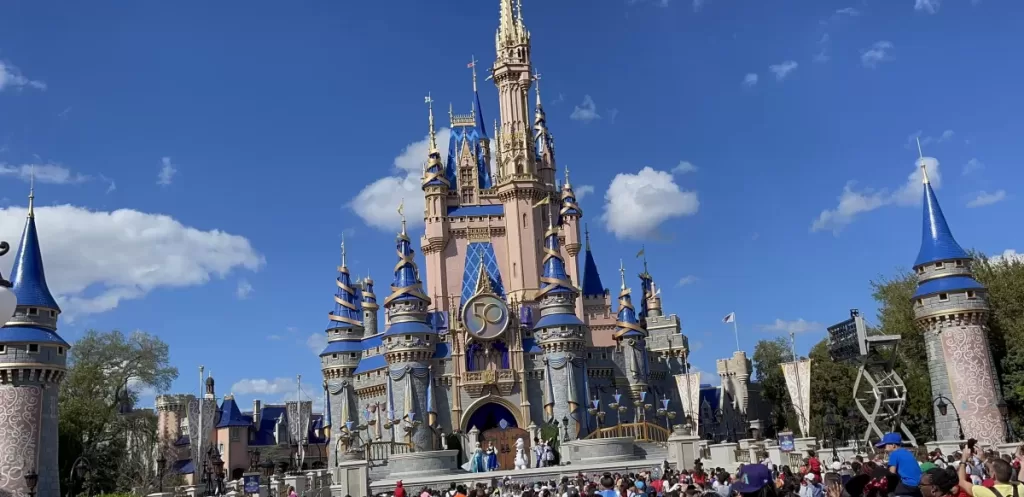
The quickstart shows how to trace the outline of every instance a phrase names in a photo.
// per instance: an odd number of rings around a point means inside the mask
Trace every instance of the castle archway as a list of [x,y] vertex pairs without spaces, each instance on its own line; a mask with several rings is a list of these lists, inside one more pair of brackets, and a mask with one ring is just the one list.
[[492,428],[499,427],[500,421],[505,420],[509,427],[523,427],[525,423],[521,418],[519,409],[508,400],[494,395],[489,395],[476,400],[468,407],[463,417],[460,429],[467,434],[474,426],[482,432]]

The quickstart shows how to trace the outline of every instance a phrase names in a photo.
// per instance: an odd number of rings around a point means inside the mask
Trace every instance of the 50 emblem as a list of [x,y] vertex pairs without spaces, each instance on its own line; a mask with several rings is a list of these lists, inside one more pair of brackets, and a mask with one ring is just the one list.
[[478,339],[487,340],[498,338],[507,330],[510,321],[508,308],[504,301],[493,295],[484,294],[472,297],[463,307],[463,320],[469,333]]

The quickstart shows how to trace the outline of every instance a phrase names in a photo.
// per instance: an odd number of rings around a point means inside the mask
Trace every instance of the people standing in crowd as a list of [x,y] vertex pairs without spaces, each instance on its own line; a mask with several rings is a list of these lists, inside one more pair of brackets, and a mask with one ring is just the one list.
[[900,479],[899,483],[892,492],[896,496],[916,497],[920,496],[919,485],[922,471],[919,463],[911,452],[903,447],[902,437],[899,433],[889,432],[884,435],[876,447],[883,448],[888,455],[887,465],[891,473],[898,475]]
[[[1022,475],[1020,471],[1016,471],[1011,464],[1000,458],[989,458],[990,475],[994,481],[991,487],[974,484],[967,472],[967,467],[976,449],[966,449],[962,454],[957,470],[959,486],[967,495],[974,497],[1019,497],[1024,494],[1024,484],[1020,483]],[[1017,459],[1021,460],[1024,456],[1018,447]],[[1018,482],[1013,482],[1015,475]]]

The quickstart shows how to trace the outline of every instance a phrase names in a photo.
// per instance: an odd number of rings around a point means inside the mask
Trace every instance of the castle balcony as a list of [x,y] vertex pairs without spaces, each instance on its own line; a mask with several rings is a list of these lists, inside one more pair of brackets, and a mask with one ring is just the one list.
[[516,381],[515,371],[508,369],[501,369],[497,370],[493,370],[471,371],[463,373],[463,378],[462,385],[472,398],[476,398],[482,396],[487,387],[492,386],[496,387],[502,396],[507,396],[511,394]]

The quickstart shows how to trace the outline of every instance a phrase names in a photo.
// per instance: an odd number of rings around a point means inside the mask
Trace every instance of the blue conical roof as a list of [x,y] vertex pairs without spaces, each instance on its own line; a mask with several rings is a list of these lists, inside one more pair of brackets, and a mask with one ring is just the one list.
[[370,310],[377,310],[379,306],[377,305],[376,296],[373,289],[373,280],[368,277],[363,282],[364,288],[361,293],[362,301],[362,308]]
[[542,287],[538,297],[551,294],[575,294],[576,290],[566,273],[564,261],[561,256],[558,240],[558,229],[550,226],[546,232],[544,256],[542,261],[543,271],[541,278]]
[[915,267],[941,261],[959,259],[971,259],[966,252],[955,240],[948,225],[930,182],[925,181],[924,186],[924,199],[922,237],[922,241],[919,253],[914,264]]
[[361,303],[358,294],[357,289],[352,286],[349,272],[344,263],[338,267],[339,274],[335,281],[337,289],[334,297],[335,307],[329,314],[330,323],[328,329],[362,327]]
[[599,296],[606,294],[606,288],[603,286],[597,266],[592,253],[589,238],[589,232],[586,233],[586,242],[584,268],[581,285],[583,295],[588,296]]
[[625,338],[629,338],[646,337],[646,332],[640,324],[633,306],[631,302],[630,289],[625,287],[624,277],[618,301],[619,307],[617,314],[616,327],[614,338],[618,339]]
[[395,301],[418,299],[427,302],[431,300],[423,293],[416,266],[410,240],[404,231],[396,239],[396,246],[399,257],[399,261],[395,268],[393,281],[391,287],[392,294],[385,299],[385,306]]
[[480,97],[478,92],[474,90],[474,102],[477,131],[482,138],[487,138],[488,136],[483,115]]
[[29,213],[20,246],[11,270],[12,290],[16,296],[18,305],[40,307],[60,310],[47,285],[35,221],[33,209],[30,204]]
[[251,422],[242,415],[236,403],[232,397],[225,398],[220,407],[220,418],[215,428],[240,427],[246,427],[251,426]]

